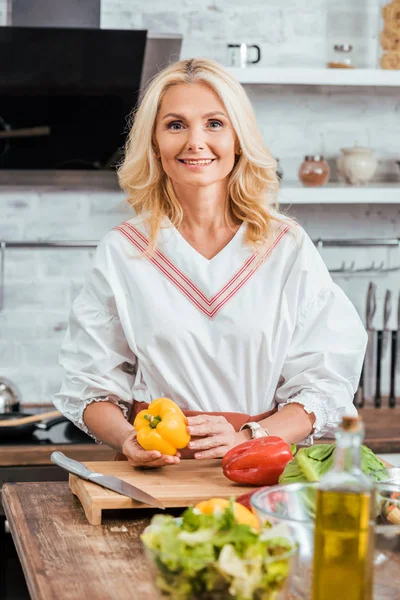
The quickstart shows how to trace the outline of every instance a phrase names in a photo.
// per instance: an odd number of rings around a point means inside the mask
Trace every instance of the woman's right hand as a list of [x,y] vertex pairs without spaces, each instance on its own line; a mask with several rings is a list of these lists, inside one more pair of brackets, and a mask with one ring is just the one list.
[[122,452],[126,457],[130,465],[134,467],[158,467],[168,465],[180,463],[180,456],[179,452],[174,456],[166,455],[154,450],[148,451],[142,448],[137,441],[136,434],[133,430],[125,440],[122,446]]

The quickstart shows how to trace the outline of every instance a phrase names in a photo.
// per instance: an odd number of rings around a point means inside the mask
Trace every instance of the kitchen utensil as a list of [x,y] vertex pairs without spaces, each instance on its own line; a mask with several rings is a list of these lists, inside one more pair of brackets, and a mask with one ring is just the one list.
[[52,462],[70,473],[79,477],[122,495],[147,505],[154,506],[161,509],[165,509],[164,505],[154,497],[135,486],[113,475],[105,475],[89,469],[82,463],[67,457],[61,452],[57,451],[52,453],[50,458]]
[[0,139],[6,139],[26,137],[33,137],[37,136],[50,135],[51,131],[49,126],[39,126],[37,127],[26,128],[14,129],[9,129],[5,131],[0,131]]
[[389,408],[394,408],[396,405],[396,384],[395,386],[396,378],[396,372],[397,350],[397,341],[398,331],[394,329],[391,333],[391,351],[390,374],[390,390],[389,394],[388,403]]
[[389,332],[388,327],[388,323],[391,312],[391,291],[387,290],[385,295],[384,308],[383,329],[378,331],[377,336],[377,357],[376,380],[376,388],[374,404],[376,408],[380,408],[382,404],[381,389],[382,360],[385,354],[388,343],[388,336]]
[[[299,558],[293,576],[289,597],[294,600],[311,600],[311,591],[312,569],[314,546],[314,523],[316,492],[319,483],[294,483],[265,488],[254,493],[251,498],[252,509],[257,515],[262,523],[268,522],[273,526],[281,526],[283,535],[288,535],[299,543]],[[400,546],[398,542],[400,533],[400,524],[391,523],[388,519],[390,512],[386,509],[390,506],[395,510],[400,510],[400,498],[391,498],[392,493],[400,493],[400,486],[387,482],[376,484],[377,505],[375,530],[374,571],[374,600],[398,600],[400,580]],[[346,590],[343,590],[343,598],[346,598]]]
[[39,422],[47,418],[57,417],[61,415],[60,411],[54,410],[56,411],[49,411],[44,413],[40,413],[33,415],[25,416],[21,416],[18,418],[11,420],[8,419],[4,420],[0,420],[0,427],[13,427],[33,423]]
[[380,408],[382,403],[381,398],[381,370],[382,348],[383,330],[377,330],[377,341],[376,374],[376,388],[375,393],[374,404],[375,408]]
[[6,378],[4,377],[0,377],[0,420],[1,418],[1,413],[8,413],[18,411],[20,406],[21,394],[16,385]]
[[392,308],[391,307],[391,291],[387,290],[385,295],[384,310],[383,334],[382,345],[382,358],[385,357],[388,348],[390,336],[390,330],[388,326]]
[[[1,240],[0,245],[0,311],[2,311],[4,307],[4,289],[5,269],[5,260],[6,242]],[[0,155],[1,157],[1,153],[0,151]]]
[[[245,43],[239,44],[228,44],[228,48],[230,60],[230,65],[234,67],[238,67],[243,68],[250,64],[254,64],[258,63],[261,59],[261,50],[259,46],[255,44],[249,45]],[[255,60],[249,60],[250,50],[254,48],[256,51],[256,56]]]
[[[180,463],[160,469],[143,469],[133,468],[125,461],[84,462],[85,466],[92,471],[106,475],[113,475],[135,486],[157,498],[167,508],[183,508],[213,497],[225,498],[236,497],[249,491],[249,487],[232,483],[223,474],[221,466],[221,460],[217,459],[204,460],[184,459]],[[139,509],[148,508],[148,505],[105,489],[81,478],[71,474],[69,478],[69,485],[72,492],[79,498],[89,522],[94,525],[101,524],[103,510],[112,509]]]
[[397,324],[396,328],[392,332],[391,355],[390,378],[390,391],[388,405],[389,403],[389,408],[394,408],[396,405],[396,384],[397,376],[400,372],[400,303],[400,292],[398,296],[397,315]]
[[34,431],[38,429],[42,430],[46,430],[59,423],[67,420],[67,418],[58,411],[49,411],[51,412],[34,414],[19,412],[13,412],[2,414],[0,416],[0,441],[5,441],[13,439],[24,439],[30,437]]
[[376,284],[370,282],[368,287],[366,303],[366,327],[368,339],[362,374],[362,398],[360,407],[364,406],[366,402],[370,402],[373,397],[373,388],[375,369],[376,347],[376,331],[373,326],[373,320],[376,310]]

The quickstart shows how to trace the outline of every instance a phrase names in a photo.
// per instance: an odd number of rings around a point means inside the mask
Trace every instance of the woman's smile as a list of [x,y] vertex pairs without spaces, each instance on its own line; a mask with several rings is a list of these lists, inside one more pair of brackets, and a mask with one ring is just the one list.
[[212,158],[213,159],[177,159],[183,166],[193,171],[200,171],[205,169],[212,165],[216,159]]

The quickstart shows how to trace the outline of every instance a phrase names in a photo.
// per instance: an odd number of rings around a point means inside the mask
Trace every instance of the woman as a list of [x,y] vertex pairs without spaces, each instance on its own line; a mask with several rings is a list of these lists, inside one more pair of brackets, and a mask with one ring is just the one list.
[[164,395],[174,400],[186,412],[191,440],[188,452],[198,459],[223,456],[230,448],[254,436],[274,434],[294,443],[333,431],[343,415],[356,413],[352,401],[359,379],[367,336],[354,308],[340,288],[335,285],[312,242],[300,226],[279,214],[272,206],[278,187],[276,164],[264,146],[249,99],[240,84],[215,62],[201,58],[177,62],[156,76],[149,87],[136,114],[119,174],[120,184],[137,215],[104,236],[98,247],[91,272],[72,308],[70,326],[61,349],[60,362],[65,370],[64,382],[53,402],[67,417],[91,435],[122,452],[132,465],[155,466],[175,464],[181,459],[143,450],[137,443],[132,424],[135,414],[153,399]]

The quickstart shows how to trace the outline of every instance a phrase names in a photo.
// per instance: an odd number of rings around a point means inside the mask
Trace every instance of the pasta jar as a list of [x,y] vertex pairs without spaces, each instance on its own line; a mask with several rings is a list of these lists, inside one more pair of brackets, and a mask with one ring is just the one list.
[[322,155],[317,154],[313,155],[306,155],[303,162],[300,167],[298,175],[300,180],[304,186],[310,187],[319,186],[323,186],[329,180],[330,172],[330,167]]
[[378,53],[379,57],[379,65],[382,69],[395,70],[400,69],[400,0],[381,0],[380,21],[380,29],[378,37],[379,43]]

